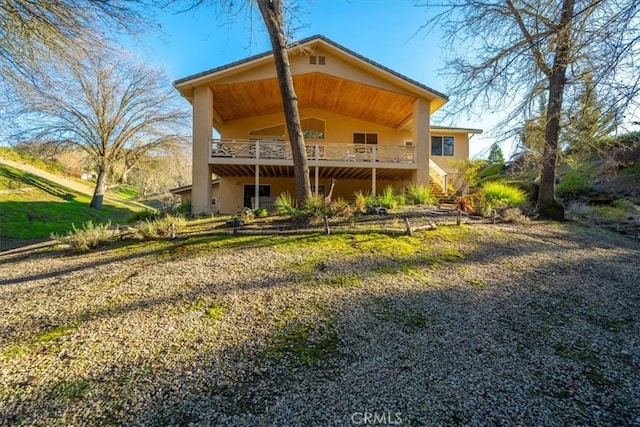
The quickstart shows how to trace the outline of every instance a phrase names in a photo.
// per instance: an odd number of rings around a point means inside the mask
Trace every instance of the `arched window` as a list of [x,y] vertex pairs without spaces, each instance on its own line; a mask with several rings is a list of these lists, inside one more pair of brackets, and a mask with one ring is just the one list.
[[325,139],[325,123],[323,120],[315,118],[306,118],[301,120],[301,124],[303,132],[305,139],[316,139],[321,140]]

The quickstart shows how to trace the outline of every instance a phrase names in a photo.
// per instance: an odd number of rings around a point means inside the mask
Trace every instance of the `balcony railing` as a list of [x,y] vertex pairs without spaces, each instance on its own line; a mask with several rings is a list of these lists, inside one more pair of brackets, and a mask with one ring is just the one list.
[[430,159],[430,165],[429,172],[432,179],[440,186],[442,190],[446,193],[447,189],[447,173],[437,165],[434,161]]
[[[306,152],[308,160],[358,162],[376,162],[415,163],[415,146],[399,146],[352,144],[322,142],[324,143],[306,143]],[[211,145],[211,158],[259,159],[293,160],[290,144],[284,141],[262,141],[213,139]]]

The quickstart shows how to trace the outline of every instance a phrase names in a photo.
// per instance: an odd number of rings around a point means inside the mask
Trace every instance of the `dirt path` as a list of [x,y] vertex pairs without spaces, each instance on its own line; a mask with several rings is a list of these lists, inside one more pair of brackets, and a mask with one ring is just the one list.
[[0,163],[32,174],[38,176],[86,195],[92,196],[94,191],[93,187],[70,179],[65,178],[55,174],[46,171],[34,166],[6,159],[0,158]]

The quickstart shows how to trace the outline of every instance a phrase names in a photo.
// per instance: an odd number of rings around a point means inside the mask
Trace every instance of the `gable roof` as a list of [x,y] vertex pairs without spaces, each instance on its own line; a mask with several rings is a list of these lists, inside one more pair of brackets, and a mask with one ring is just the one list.
[[[289,45],[289,49],[298,47],[301,48],[318,42],[330,47],[356,59],[368,65],[421,91],[426,92],[435,98],[440,98],[443,104],[448,101],[448,96],[423,84],[351,50],[322,35],[314,35],[298,41]],[[222,72],[272,58],[273,54],[271,50],[262,53],[237,61],[179,79],[174,82],[174,86],[180,91],[180,87],[190,86]]]

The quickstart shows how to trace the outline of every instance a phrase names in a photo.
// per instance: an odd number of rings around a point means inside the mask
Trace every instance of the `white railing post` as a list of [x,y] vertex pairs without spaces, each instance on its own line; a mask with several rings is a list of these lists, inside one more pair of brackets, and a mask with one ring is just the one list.
[[[377,160],[377,145],[374,145],[372,148],[372,163],[375,163]],[[374,177],[374,181],[375,183],[375,179]],[[374,186],[375,188],[375,185]]]
[[260,140],[256,139],[255,144],[255,157],[256,159],[260,159],[260,148],[259,141]]

